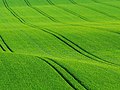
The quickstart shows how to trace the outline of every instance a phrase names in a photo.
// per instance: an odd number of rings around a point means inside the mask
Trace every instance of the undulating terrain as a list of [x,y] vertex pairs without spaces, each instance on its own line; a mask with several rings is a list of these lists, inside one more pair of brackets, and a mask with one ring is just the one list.
[[120,0],[0,0],[0,90],[120,90]]

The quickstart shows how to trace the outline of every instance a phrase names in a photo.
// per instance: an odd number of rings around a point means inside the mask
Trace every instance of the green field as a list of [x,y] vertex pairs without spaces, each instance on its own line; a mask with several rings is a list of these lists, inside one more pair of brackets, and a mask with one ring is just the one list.
[[0,90],[120,90],[120,0],[0,0]]

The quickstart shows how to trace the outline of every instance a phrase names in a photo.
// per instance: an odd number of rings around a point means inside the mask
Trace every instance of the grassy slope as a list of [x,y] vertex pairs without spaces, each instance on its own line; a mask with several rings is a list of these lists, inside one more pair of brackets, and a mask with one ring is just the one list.
[[[54,90],[70,90],[74,89],[85,90],[119,90],[120,86],[120,40],[119,31],[120,33],[119,20],[120,19],[119,14],[120,2],[116,0],[97,0],[98,2],[93,1],[95,0],[74,0],[74,2],[71,0],[52,0],[52,4],[46,0],[29,0],[26,4],[24,0],[0,0],[0,61],[0,89],[4,90],[9,89],[11,90],[16,89],[20,90],[24,89],[31,90],[29,89]],[[22,20],[22,22],[19,21]]]

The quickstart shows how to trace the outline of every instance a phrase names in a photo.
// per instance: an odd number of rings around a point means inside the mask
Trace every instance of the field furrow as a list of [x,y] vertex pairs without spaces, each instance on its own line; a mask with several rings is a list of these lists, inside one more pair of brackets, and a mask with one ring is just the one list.
[[47,0],[50,5],[54,5],[54,6],[63,10],[69,13],[78,17],[82,20],[89,22],[92,22],[90,20],[83,16],[73,11],[72,11],[69,9],[59,6],[55,5],[51,0]]
[[0,0],[0,62],[0,90],[119,90],[120,88],[120,16],[120,6],[119,8],[120,2],[119,0]]
[[0,48],[4,51],[6,51],[2,45],[0,43]]
[[[10,52],[13,52],[13,50],[8,45],[0,34],[0,38],[3,42],[7,48]],[[2,48],[4,52],[5,51],[4,48]],[[2,47],[2,46],[1,47]]]
[[54,22],[60,22],[57,20],[53,17],[49,15],[37,8],[32,6],[30,2],[28,0],[24,0],[29,7],[35,10],[39,13],[48,18]]

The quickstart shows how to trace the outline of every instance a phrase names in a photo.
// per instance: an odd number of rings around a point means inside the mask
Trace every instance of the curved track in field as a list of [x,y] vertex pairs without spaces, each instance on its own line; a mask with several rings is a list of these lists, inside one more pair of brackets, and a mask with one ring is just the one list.
[[2,51],[6,51],[2,45],[0,43],[0,49],[1,47]]
[[[1,35],[0,34],[0,38],[4,44],[10,52],[12,52],[14,51],[10,48]],[[2,45],[0,43],[0,47],[1,47],[3,51],[6,51]]]
[[60,72],[62,71],[60,71],[56,68],[55,67],[55,66],[50,63],[46,60],[42,58],[38,58],[44,61],[45,62],[55,70],[67,83],[75,90],[77,90],[77,89],[68,79],[64,77],[63,73]]
[[111,18],[116,20],[120,20],[120,18],[117,17],[109,14],[100,10],[98,10],[94,8],[84,5],[79,3],[79,4],[73,0],[69,0],[71,3],[78,6],[83,6],[81,7],[87,8],[96,12],[104,15]]
[[[40,30],[44,32],[52,37],[60,42],[64,45],[68,47],[70,49],[77,53],[78,53],[88,59],[91,60],[95,61],[97,63],[104,64],[116,68],[116,66],[119,70],[119,64],[115,63],[112,62],[102,58],[92,53],[88,50],[85,49],[76,43],[74,41],[63,35],[48,28],[44,27],[45,28],[40,28],[39,26],[34,24],[31,22],[30,23],[23,19],[24,16],[22,17],[16,12],[14,10],[9,4],[7,1],[8,0],[2,0],[6,9],[19,21],[24,25],[29,27],[38,31]],[[74,90],[79,90],[79,87],[82,87],[83,89],[84,90],[91,90],[91,88],[90,86],[86,84],[85,80],[78,77],[66,67],[60,63],[55,59],[54,59],[47,57],[42,57],[38,55],[27,54],[29,55],[27,56],[32,55],[30,56],[35,57],[39,60],[43,61],[44,62],[52,68],[55,72],[55,75],[57,72],[58,77],[60,77]],[[29,0],[24,0],[25,4],[26,2],[27,7],[29,7],[33,9],[39,13],[52,21],[56,23],[60,23],[64,24],[64,22],[61,22],[40,9],[33,6],[32,3],[29,2]],[[47,0],[47,1],[49,4],[61,9],[68,13],[78,17],[82,19],[81,20],[88,22],[92,22],[90,20],[83,16],[69,9],[59,6],[55,4],[50,0]],[[17,54],[21,54],[20,53],[16,53],[6,42],[6,39],[3,38],[1,34],[0,36],[0,40],[2,41],[2,45],[0,42],[0,48],[3,52],[7,52],[6,51],[9,50],[9,52],[13,52]],[[119,20],[119,18],[108,14],[98,10],[98,11],[95,9],[94,8],[82,5],[81,5],[77,3],[73,0],[70,0],[68,1],[75,5],[84,7],[92,10],[97,12],[98,13],[105,15],[116,20]],[[23,33],[28,37],[39,47],[38,43],[34,42],[34,41],[27,33]],[[91,27],[96,29],[108,31],[106,29],[94,27],[91,26]],[[115,31],[109,30],[108,30],[109,32],[117,34],[120,34],[120,33]],[[86,27],[90,27],[90,26],[86,26],[82,25],[80,26]],[[15,68],[11,66],[10,68]],[[107,69],[108,69],[108,67],[104,67]],[[22,33],[24,32],[21,29]],[[97,3],[99,2],[94,1]],[[75,81],[76,83],[76,84],[74,83]],[[99,3],[102,4],[104,3]],[[67,75],[64,74],[66,73]],[[69,77],[66,76],[68,75]],[[81,67],[80,69],[82,69]],[[6,49],[7,47],[7,50]],[[111,71],[112,73],[112,70]]]
[[52,21],[55,22],[60,22],[57,20],[53,17],[49,15],[43,11],[33,6],[32,5],[29,1],[30,0],[24,0],[28,7],[29,7],[33,9],[44,16],[48,18]]
[[[60,21],[56,19],[51,16],[49,16],[47,13],[44,13],[48,15],[46,15],[45,16],[52,17],[51,20],[55,22],[57,21],[59,23],[69,25],[76,26],[87,27],[100,30],[107,31],[115,34],[119,34],[119,32],[116,32],[112,30],[108,29],[107,30],[103,28],[95,27],[83,25],[79,25],[69,24],[62,22],[60,22]],[[119,20],[119,18],[117,18],[108,14],[109,13],[105,13],[101,11],[88,6],[82,5],[84,4],[79,4],[73,0],[69,0],[72,4],[80,6],[87,8],[96,12],[104,15],[109,17],[113,19]],[[28,3],[27,4],[28,6],[34,9],[34,8],[31,3],[27,0]],[[55,5],[55,4],[48,0],[46,1],[49,2],[50,5]],[[39,12],[39,9],[41,11],[38,7],[36,11]],[[52,18],[53,18],[53,19],[52,20]]]
[[52,0],[47,0],[47,1],[49,4],[61,9],[65,11],[65,12],[69,12],[68,13],[78,17],[82,20],[84,21],[91,22],[92,22],[92,21],[82,15],[79,14],[69,9],[59,6],[58,6],[51,1]]
[[[11,9],[6,1],[7,0],[3,0],[5,6],[18,20],[22,23],[33,28],[42,30],[43,31],[53,36],[62,42],[66,45],[73,49],[74,50],[78,53],[85,56],[86,57],[92,60],[99,61],[97,62],[109,64],[116,65],[118,66],[119,65],[105,60],[93,54],[82,48],[76,44],[72,41],[68,39],[64,36],[55,32],[52,31],[52,30],[44,28],[42,29],[35,25],[27,23],[28,22],[24,22],[26,21],[20,17],[20,16],[15,13],[13,9]],[[21,21],[22,20],[24,21]],[[78,48],[75,48],[76,47]]]
[[78,90],[80,89],[78,88],[74,85],[73,84],[70,80],[65,77],[64,74],[53,65],[49,62],[49,60],[53,62],[58,65],[62,68],[69,74],[81,85],[82,85],[82,86],[85,90],[89,90],[87,86],[86,88],[86,85],[82,84],[83,83],[79,80],[72,74],[66,69],[64,69],[66,68],[62,66],[53,60],[49,58],[47,58],[48,60],[44,59],[40,57],[37,57],[42,60],[52,67],[66,82],[73,88],[73,89]]
[[50,58],[45,58],[55,63],[61,67],[62,68],[68,73],[81,85],[87,90],[90,90],[87,85],[86,85],[80,80],[76,77],[75,77],[73,73],[72,73],[65,67],[54,60]]
[[108,6],[115,8],[120,9],[120,7],[113,5],[107,3],[96,1],[98,0],[90,0],[96,3],[101,4]]

